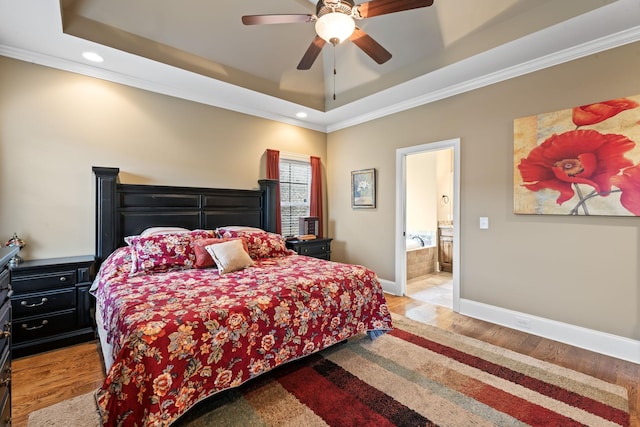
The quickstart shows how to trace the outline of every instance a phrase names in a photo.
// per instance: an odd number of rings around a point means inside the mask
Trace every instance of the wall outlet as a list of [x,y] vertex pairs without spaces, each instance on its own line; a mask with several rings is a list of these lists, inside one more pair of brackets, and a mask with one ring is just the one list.
[[515,326],[521,329],[525,329],[529,330],[532,329],[531,319],[526,318],[517,316],[515,319]]

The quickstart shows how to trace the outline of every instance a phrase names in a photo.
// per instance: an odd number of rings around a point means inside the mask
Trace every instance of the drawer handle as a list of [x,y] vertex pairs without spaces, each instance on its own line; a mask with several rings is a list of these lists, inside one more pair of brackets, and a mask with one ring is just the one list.
[[43,327],[47,324],[48,324],[48,319],[47,321],[46,319],[42,321],[41,325],[30,327],[26,324],[25,325],[24,323],[20,326],[24,329],[29,331],[39,329]]
[[4,327],[2,331],[0,331],[0,339],[7,338],[9,338],[11,335],[11,323],[6,321]]
[[41,306],[49,300],[45,297],[43,297],[40,303],[28,304],[28,302],[26,301],[21,301],[21,305],[28,308],[36,307]]
[[67,281],[66,280],[66,278],[67,277],[64,276],[60,277],[60,281],[63,282]]

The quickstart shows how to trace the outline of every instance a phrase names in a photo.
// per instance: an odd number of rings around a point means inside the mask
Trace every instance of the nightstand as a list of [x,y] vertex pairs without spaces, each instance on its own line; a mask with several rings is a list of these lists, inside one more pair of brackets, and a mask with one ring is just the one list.
[[11,283],[13,290],[11,301],[13,316],[13,338],[12,347],[13,357],[18,357],[90,340],[95,338],[92,316],[93,306],[89,291],[94,275],[94,256],[80,256],[76,257],[55,258],[25,261],[11,267]]
[[330,260],[332,238],[316,238],[318,239],[306,240],[290,240],[286,241],[287,248],[292,249],[300,255],[304,255],[321,259]]

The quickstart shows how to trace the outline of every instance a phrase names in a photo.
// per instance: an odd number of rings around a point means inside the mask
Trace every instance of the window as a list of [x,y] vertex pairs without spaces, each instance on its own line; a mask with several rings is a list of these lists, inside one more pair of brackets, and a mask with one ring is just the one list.
[[297,235],[299,231],[299,218],[309,216],[310,198],[311,167],[309,161],[294,160],[281,157],[279,165],[280,183],[281,215],[281,233],[285,236],[290,236]]

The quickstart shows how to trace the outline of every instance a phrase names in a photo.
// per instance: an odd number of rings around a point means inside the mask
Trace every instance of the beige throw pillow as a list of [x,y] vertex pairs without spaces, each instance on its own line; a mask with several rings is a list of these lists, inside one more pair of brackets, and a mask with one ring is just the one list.
[[219,270],[220,274],[224,274],[239,270],[254,265],[254,263],[248,254],[244,249],[242,241],[241,239],[227,241],[222,243],[218,243],[206,246],[205,248],[213,259]]

